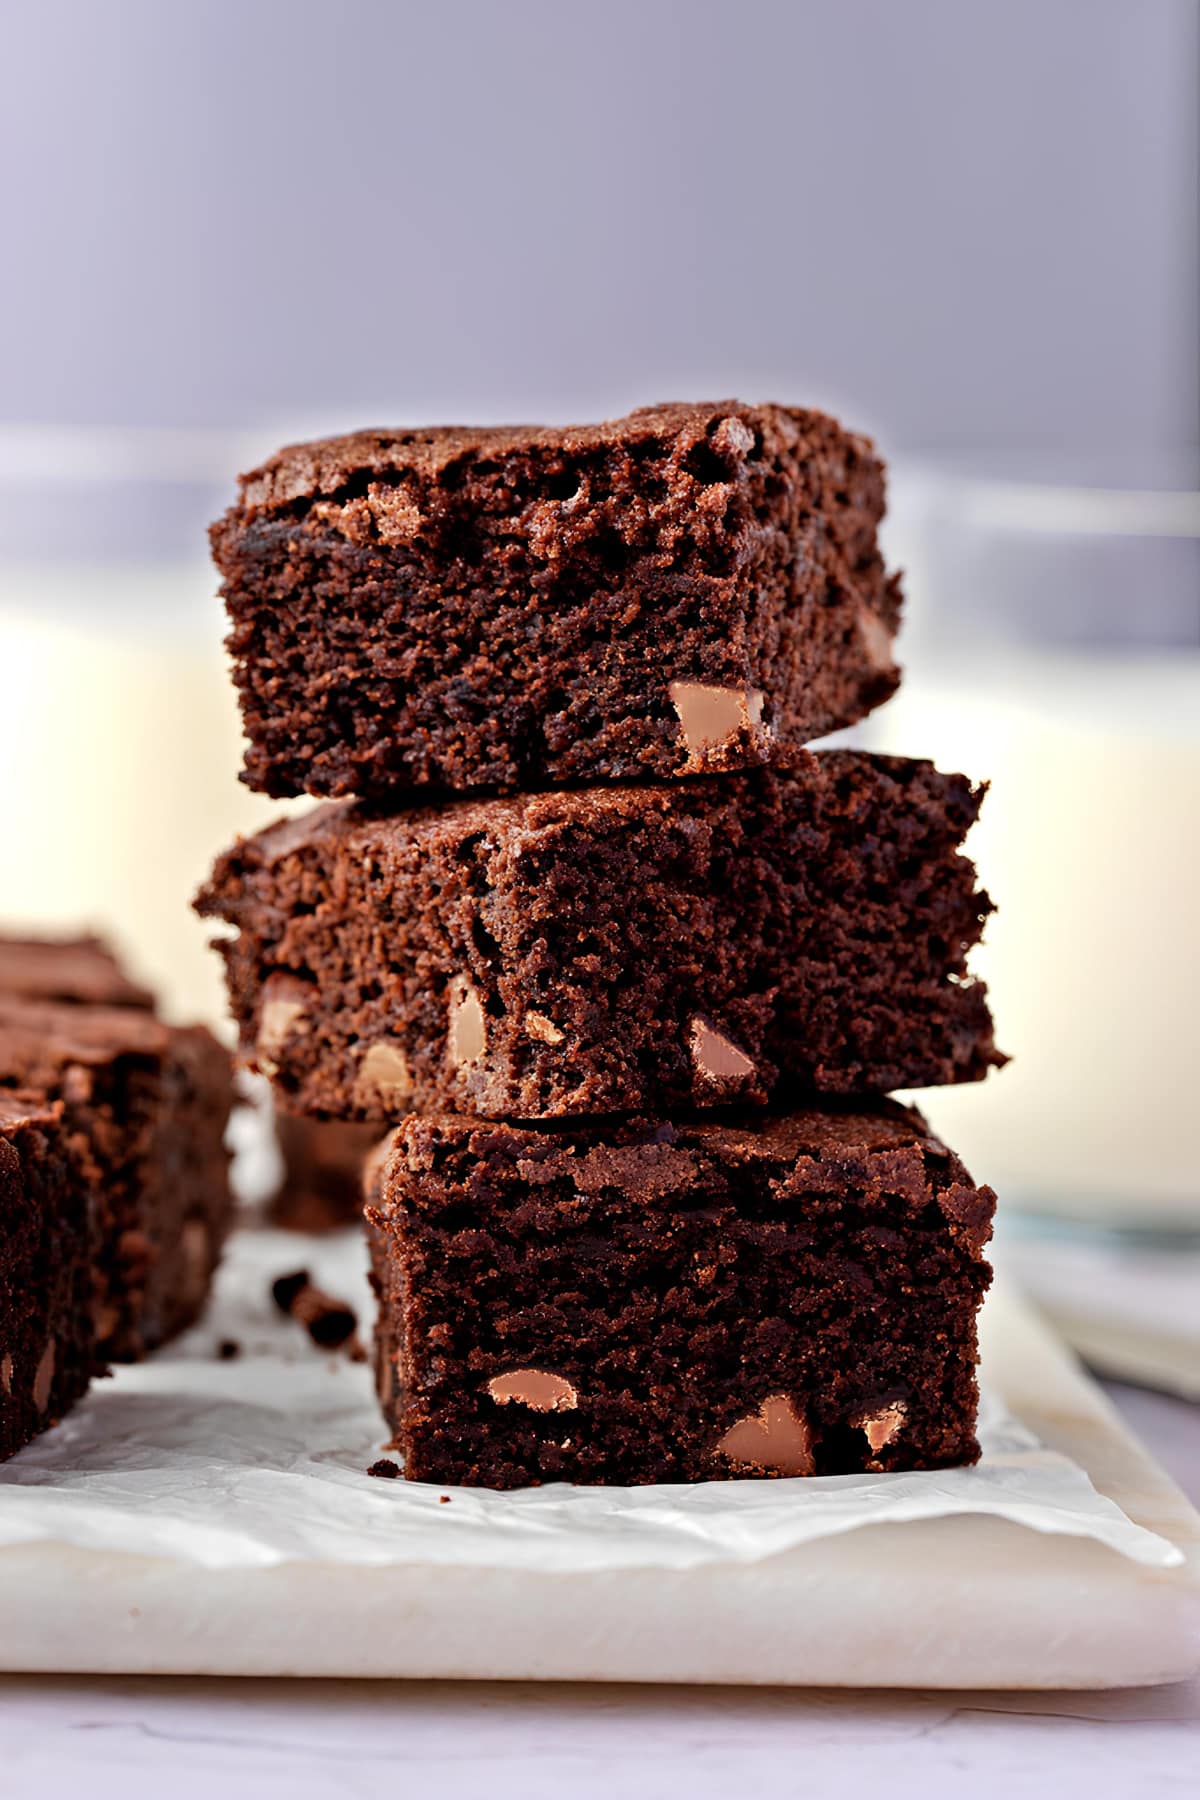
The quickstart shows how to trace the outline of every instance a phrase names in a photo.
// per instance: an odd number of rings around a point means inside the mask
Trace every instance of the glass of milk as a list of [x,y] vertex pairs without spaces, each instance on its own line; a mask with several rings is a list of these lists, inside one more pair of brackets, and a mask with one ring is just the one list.
[[976,1174],[1029,1212],[1132,1230],[1200,1232],[1200,501],[1193,470],[1153,471],[1157,486],[1077,485],[1062,476],[1032,483],[962,468],[900,470],[893,485],[888,554],[907,570],[908,622],[902,647],[905,677],[899,696],[865,726],[862,740],[877,748],[932,758],[992,784],[968,848],[998,906],[974,965],[990,986],[999,1043],[1013,1061],[982,1084],[915,1097]]
[[233,497],[235,474],[266,447],[216,433],[0,430],[0,657],[5,697],[0,712],[0,765],[6,770],[5,853],[0,859],[0,926],[51,932],[95,928],[112,937],[135,972],[154,986],[170,1015],[226,1026],[219,960],[206,945],[212,931],[190,911],[191,897],[219,851],[287,809],[240,785],[241,733],[222,643],[225,626],[204,528]]

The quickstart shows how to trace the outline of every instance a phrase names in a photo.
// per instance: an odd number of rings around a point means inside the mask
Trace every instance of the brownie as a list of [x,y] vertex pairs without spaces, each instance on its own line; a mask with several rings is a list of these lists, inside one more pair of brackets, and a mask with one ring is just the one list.
[[976,1459],[976,1313],[991,1275],[983,1256],[995,1203],[911,1109],[877,1100],[678,1124],[630,1123],[539,1129],[445,1115],[409,1118],[375,1171],[375,1203],[367,1210],[379,1307],[377,1366],[383,1408],[409,1479],[507,1488],[551,1480],[618,1484],[932,1468]]
[[241,842],[219,861],[198,909],[237,928],[221,948],[244,1052],[273,1079],[284,1109],[343,1118],[399,1118],[411,1107],[530,1119],[764,1102],[779,1088],[844,1094],[974,1080],[998,1062],[983,986],[965,974],[965,958],[991,908],[958,846],[980,807],[981,790],[926,763],[850,751],[799,752],[791,767],[633,788],[605,787],[386,814],[356,803],[332,803]]
[[285,1229],[318,1233],[360,1223],[363,1203],[362,1172],[365,1157],[380,1138],[383,1127],[377,1124],[314,1119],[277,1113],[276,1130],[284,1165],[283,1181],[268,1210],[271,1223]]
[[59,1420],[86,1391],[92,1370],[92,1294],[94,1222],[89,1182],[72,1151],[59,1104],[50,1105],[37,1093],[0,1090],[0,1461]]
[[28,998],[111,1006],[131,1006],[153,1011],[154,996],[130,979],[105,941],[96,936],[86,936],[59,938],[0,937],[0,993]]
[[171,1028],[138,1008],[53,1003],[0,996],[0,1090],[30,1090],[62,1104],[64,1128],[73,1154],[94,1190],[98,1235],[94,1274],[94,1320],[98,1357],[119,1360],[135,1358],[175,1335],[200,1316],[232,1212],[224,1134],[232,1095],[230,1057],[205,1028]]
[[370,430],[289,448],[242,479],[239,498],[210,534],[231,622],[228,641],[248,745],[244,781],[272,795],[377,796],[400,788],[515,789],[669,776],[766,763],[779,743],[806,741],[857,720],[893,692],[900,678],[891,653],[900,607],[898,581],[884,572],[876,537],[884,505],[883,468],[870,442],[815,411],[729,402],[656,406],[598,426]]

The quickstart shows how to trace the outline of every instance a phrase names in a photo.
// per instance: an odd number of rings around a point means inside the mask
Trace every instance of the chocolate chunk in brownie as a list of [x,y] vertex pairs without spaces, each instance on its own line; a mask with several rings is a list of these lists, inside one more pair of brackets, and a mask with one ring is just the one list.
[[149,990],[132,981],[107,943],[96,935],[59,938],[0,937],[0,993],[32,999],[154,1009],[154,997]]
[[90,1183],[73,1154],[62,1120],[62,1104],[48,1105],[39,1094],[0,1090],[0,1461],[59,1420],[86,1391],[92,1369],[92,1284],[95,1243]]
[[136,1358],[194,1322],[204,1305],[232,1212],[224,1134],[232,1095],[230,1057],[204,1027],[171,1028],[139,1008],[60,1004],[0,996],[0,1089],[27,1089],[61,1103],[68,1142],[94,1190],[98,1230],[93,1302],[98,1356],[116,1360]]
[[898,582],[885,574],[876,539],[884,504],[883,470],[871,444],[815,411],[731,402],[657,406],[588,427],[373,430],[290,448],[242,479],[239,500],[211,532],[232,627],[228,641],[248,745],[244,781],[268,794],[377,795],[405,787],[525,789],[568,783],[657,778],[766,763],[779,743],[807,741],[860,718],[894,691],[900,677],[891,652],[900,609]]
[[365,1156],[378,1141],[384,1129],[383,1125],[331,1119],[325,1120],[277,1113],[275,1124],[284,1164],[283,1180],[269,1207],[270,1222],[278,1227],[312,1233],[320,1233],[359,1223],[362,1211],[362,1169]]
[[377,1368],[382,1404],[409,1479],[505,1488],[554,1480],[618,1484],[932,1468],[976,1458],[976,1313],[991,1274],[983,1257],[995,1203],[913,1111],[884,1100],[670,1125],[633,1122],[546,1130],[447,1116],[412,1117],[396,1130],[368,1215],[379,1310]]
[[344,1118],[400,1118],[413,1106],[528,1119],[765,1102],[781,1083],[833,1093],[879,1091],[977,1079],[998,1061],[983,986],[966,976],[965,957],[991,907],[959,845],[980,806],[980,790],[923,762],[851,752],[796,752],[793,767],[635,788],[599,788],[385,814],[339,802],[245,840],[219,862],[198,908],[238,929],[222,948],[244,1051],[273,1079],[286,1109]]

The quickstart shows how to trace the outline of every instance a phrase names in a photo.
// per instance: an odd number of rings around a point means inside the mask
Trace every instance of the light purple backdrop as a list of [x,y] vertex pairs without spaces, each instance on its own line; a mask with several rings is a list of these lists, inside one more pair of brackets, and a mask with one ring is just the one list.
[[732,392],[814,399],[879,432],[891,449],[979,444],[1164,449],[1196,436],[1196,97],[1198,8],[1184,0],[594,0],[44,0],[5,6],[0,97],[0,166],[6,195],[0,251],[0,422],[270,426],[458,416],[581,416],[667,395]]

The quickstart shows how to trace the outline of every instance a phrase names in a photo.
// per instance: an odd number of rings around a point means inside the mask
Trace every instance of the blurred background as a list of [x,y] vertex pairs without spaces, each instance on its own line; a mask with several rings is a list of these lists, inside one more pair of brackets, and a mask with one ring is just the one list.
[[820,404],[876,436],[893,466],[889,551],[907,569],[906,688],[859,736],[993,781],[973,850],[1001,907],[981,958],[1012,1067],[983,1085],[922,1101],[977,1173],[1031,1212],[1112,1224],[1200,1230],[1195,1131],[1200,985],[1195,899],[1200,871],[1200,207],[1200,9],[1190,0],[1009,0],[997,7],[952,0],[700,0],[438,0],[189,0],[42,0],[5,7],[0,138],[5,279],[0,285],[0,743],[10,781],[0,911],[6,920],[106,926],[180,1013],[222,1014],[217,970],[186,904],[216,850],[279,809],[238,787],[239,741],[203,527],[232,497],[234,473],[285,439],[358,424],[606,416],[657,398],[737,396]]

